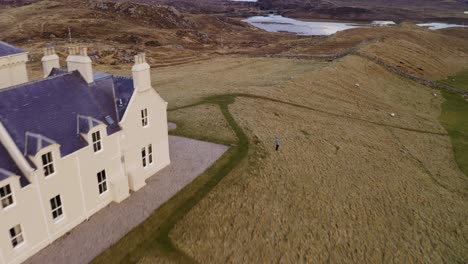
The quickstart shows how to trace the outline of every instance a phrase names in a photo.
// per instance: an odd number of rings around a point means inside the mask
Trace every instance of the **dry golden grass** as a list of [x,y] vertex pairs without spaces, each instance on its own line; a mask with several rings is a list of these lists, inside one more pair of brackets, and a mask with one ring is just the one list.
[[[286,104],[267,100],[238,97],[229,109],[250,138],[251,148],[247,159],[242,162],[169,233],[175,244],[190,256],[202,263],[333,262],[455,263],[468,261],[467,241],[468,237],[468,182],[456,165],[448,136],[437,120],[443,100],[441,96],[434,97],[432,90],[396,76],[368,60],[352,55],[330,63],[305,60],[233,57],[217,57],[222,53],[263,54],[264,49],[249,47],[268,42],[266,35],[260,33],[263,43],[250,42],[234,47],[207,47],[211,59],[182,65],[152,69],[153,86],[172,108],[194,103],[208,96],[241,93],[266,97],[290,103]],[[323,40],[281,40],[279,53],[308,55],[326,54],[344,50],[360,43],[360,50],[377,56],[388,63],[409,73],[429,79],[439,79],[468,67],[466,39],[445,33],[431,32],[406,25],[400,28],[376,28],[345,31]],[[119,48],[132,50],[135,46],[106,40],[130,33],[172,44],[146,50],[153,63],[163,60],[174,62],[173,58],[186,56],[188,62],[201,51],[196,49],[177,49],[170,45],[181,42],[173,31],[155,30],[124,20],[106,24],[110,19],[89,16],[89,10],[77,9],[74,16],[66,19],[69,14],[64,6],[52,8],[58,2],[45,2],[0,13],[0,37],[13,36],[17,39],[35,37],[33,43],[23,43],[21,47],[32,50],[31,77],[40,78],[40,48],[47,43],[54,43],[64,58],[67,42],[38,39],[37,35],[67,24],[84,29],[98,38],[94,44],[99,49]],[[168,117],[179,124],[179,132],[201,138],[212,138],[227,143],[234,139],[217,106],[203,105],[171,112]],[[105,58],[93,68],[99,72],[130,75],[131,64],[109,65],[109,58]],[[156,263],[167,262],[162,249],[150,249],[140,263]],[[274,137],[279,134],[283,143],[280,152],[274,152]],[[236,32],[232,35],[232,41],[243,34]],[[56,23],[46,24],[52,14]]]
[[181,65],[174,67],[161,68],[153,70],[153,84],[157,91],[170,103],[170,107],[176,107],[196,102],[207,96],[230,93],[245,93],[257,95],[262,95],[274,98],[280,98],[285,94],[284,89],[299,76],[302,76],[304,73],[314,71],[327,65],[327,63],[303,60],[248,58],[225,57],[202,62],[195,64]]
[[[318,111],[257,99],[237,98],[230,110],[247,133],[253,146],[248,159],[226,178],[171,231],[171,237],[178,247],[201,263],[261,263],[270,262],[293,263],[297,262],[368,263],[390,262],[403,263],[426,262],[436,263],[449,262],[462,262],[467,260],[466,239],[468,235],[467,209],[468,180],[456,166],[449,138],[438,122],[442,98],[433,96],[431,90],[387,73],[384,69],[361,58],[352,56],[297,76],[283,88],[271,87],[262,94],[314,108]],[[273,150],[275,134],[281,135],[282,145],[280,153]],[[404,130],[392,126],[421,130],[429,133]],[[395,118],[390,117],[389,112],[397,113]]]
[[[399,29],[395,29],[387,32],[381,41],[375,42],[363,48],[365,52],[375,55],[389,64],[402,70],[407,73],[426,79],[433,80],[439,80],[447,76],[462,70],[468,68],[468,48],[466,44],[466,39],[456,37],[455,34],[447,35],[442,32],[419,28],[413,25],[406,25]],[[468,34],[468,29],[458,29],[465,34]]]
[[[454,262],[468,259],[465,245],[467,232],[466,219],[468,215],[466,197],[435,184],[421,164],[411,157],[419,152],[430,153],[444,160],[436,164],[445,173],[434,176],[452,189],[466,193],[466,181],[451,179],[460,177],[460,172],[453,170],[453,159],[448,138],[411,132],[403,148],[392,133],[400,134],[400,130],[392,131],[386,127],[364,124],[341,118],[336,118],[288,106],[249,99],[239,99],[231,109],[236,118],[249,133],[251,140],[259,142],[256,149],[265,154],[262,159],[254,151],[249,158],[254,165],[246,165],[230,175],[205,199],[178,224],[171,236],[178,246],[201,263],[215,263],[232,262],[236,263],[283,262],[328,262],[336,263],[351,262],[427,262],[438,263],[443,261]],[[283,147],[279,153],[273,152],[274,134],[280,134]],[[413,138],[428,138],[432,143],[421,144]],[[247,114],[255,110],[256,116]],[[417,149],[414,154],[407,149]]]
[[[434,91],[391,74],[378,65],[356,56],[349,56],[331,63],[281,59],[223,58],[181,66],[153,69],[153,85],[172,108],[196,102],[206,96],[230,93],[243,93],[268,97],[305,106],[312,109],[306,109],[269,101],[238,97],[230,110],[249,136],[252,146],[249,156],[182,220],[171,233],[171,238],[178,247],[201,263],[312,262],[428,262],[435,263],[465,261],[468,257],[465,247],[468,231],[466,207],[467,181],[456,166],[449,139],[444,129],[437,121],[443,98],[431,95]],[[233,140],[216,106],[203,106],[170,112],[170,118],[200,137],[219,135],[219,140]],[[130,66],[121,69],[106,65],[97,65],[97,71],[129,75]],[[169,260],[152,251],[140,263],[161,263]],[[281,135],[283,149],[278,153],[273,151],[275,134]],[[396,126],[430,133],[423,133],[393,128]],[[397,113],[393,119],[389,113]]]
[[208,140],[221,143],[228,144],[236,142],[236,138],[234,133],[228,124],[221,112],[219,106],[215,105],[201,105],[193,107],[168,112],[168,120],[177,124],[178,124],[175,134],[189,135],[190,133],[191,137],[203,140]]

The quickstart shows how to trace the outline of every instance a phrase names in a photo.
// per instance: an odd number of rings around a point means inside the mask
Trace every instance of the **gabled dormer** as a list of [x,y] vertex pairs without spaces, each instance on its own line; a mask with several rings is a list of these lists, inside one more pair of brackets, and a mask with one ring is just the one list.
[[30,132],[26,132],[26,143],[24,153],[33,163],[37,169],[38,174],[47,179],[47,178],[51,177],[56,174],[59,169],[58,163],[56,161],[61,158],[60,149],[60,145],[54,141],[42,135]]
[[[103,138],[107,136],[107,125],[101,121],[92,117],[88,116],[78,115],[77,120],[78,128],[80,136],[90,145],[94,153],[97,154],[103,150],[104,146],[103,142]],[[109,115],[107,122],[113,123],[114,121]]]

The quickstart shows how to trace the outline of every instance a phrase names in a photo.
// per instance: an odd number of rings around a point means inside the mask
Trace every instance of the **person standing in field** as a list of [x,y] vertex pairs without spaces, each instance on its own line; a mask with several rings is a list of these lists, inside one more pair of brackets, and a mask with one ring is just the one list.
[[279,151],[280,143],[280,141],[279,136],[276,136],[275,141],[275,147],[276,151]]

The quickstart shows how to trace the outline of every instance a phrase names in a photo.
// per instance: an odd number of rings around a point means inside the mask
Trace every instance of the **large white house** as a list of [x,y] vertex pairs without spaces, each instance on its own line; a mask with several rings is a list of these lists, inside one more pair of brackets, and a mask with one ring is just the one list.
[[60,69],[59,59],[53,48],[47,48],[43,58],[44,80],[29,82],[26,71],[27,53],[0,41],[0,264],[20,263],[57,239],[110,203],[120,202],[128,197],[130,191],[136,191],[143,187],[146,179],[170,164],[167,128],[167,104],[151,86],[150,67],[146,62],[144,54],[137,55],[132,70],[133,78],[93,73],[92,64],[85,47],[68,49],[67,69]]

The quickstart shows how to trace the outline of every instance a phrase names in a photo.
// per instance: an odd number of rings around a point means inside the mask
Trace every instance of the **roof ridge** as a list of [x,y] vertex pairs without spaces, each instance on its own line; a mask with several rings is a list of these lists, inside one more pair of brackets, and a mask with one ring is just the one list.
[[0,40],[0,57],[8,57],[25,54],[28,54],[29,52],[16,47],[10,44]]
[[76,70],[74,71],[68,72],[61,74],[50,76],[44,79],[31,81],[24,83],[0,89],[0,93],[22,87],[24,86],[38,83],[54,79],[58,77],[62,77],[67,75],[71,75],[78,71]]
[[22,50],[12,45],[1,40],[0,39],[0,44],[2,44],[9,47],[20,50]]
[[83,119],[88,122],[87,123],[89,129],[94,128],[93,122],[94,122],[98,124],[105,124],[104,122],[96,118],[95,117],[78,114],[77,115],[77,135],[80,135],[81,131],[80,130],[80,119]]
[[42,149],[42,141],[44,141],[50,144],[57,144],[57,142],[41,134],[35,133],[28,131],[26,131],[25,134],[25,145],[24,156],[26,156],[28,148],[28,138],[30,137],[35,139],[39,141],[39,144],[36,149],[36,153]]
[[132,77],[120,75],[112,75],[113,77],[123,79],[130,79],[128,80],[133,79]]
[[12,175],[16,175],[16,173],[14,173],[8,170],[1,168],[0,169],[0,173],[6,175],[10,176]]

